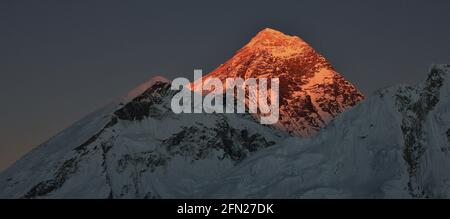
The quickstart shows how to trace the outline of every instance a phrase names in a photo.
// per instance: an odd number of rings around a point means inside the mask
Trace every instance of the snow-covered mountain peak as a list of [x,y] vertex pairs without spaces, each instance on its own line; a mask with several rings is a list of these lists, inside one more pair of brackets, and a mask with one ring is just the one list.
[[170,83],[170,80],[162,76],[155,76],[150,79],[142,83],[127,93],[127,94],[120,98],[119,99],[120,102],[125,103],[130,101],[136,97],[143,93],[148,89],[158,82],[166,83]]
[[311,136],[326,125],[330,120],[347,109],[355,105],[364,98],[363,94],[352,84],[337,73],[328,61],[300,38],[295,36],[289,36],[272,29],[265,29],[260,32],[231,58],[209,74],[201,79],[207,83],[209,78],[215,77],[224,81],[228,78],[280,78],[280,121],[276,126],[295,135],[306,136]]
[[258,50],[263,50],[269,52],[276,57],[289,57],[302,52],[304,47],[309,46],[303,40],[296,36],[290,36],[283,33],[274,29],[266,28],[258,33],[244,48],[252,51],[253,52],[258,52]]

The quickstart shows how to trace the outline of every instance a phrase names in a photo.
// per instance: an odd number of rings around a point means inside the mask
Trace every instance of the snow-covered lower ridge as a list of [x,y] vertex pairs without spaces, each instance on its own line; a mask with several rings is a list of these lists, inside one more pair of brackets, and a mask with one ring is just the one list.
[[0,174],[0,198],[148,198],[171,197],[189,197],[197,191],[193,188],[201,182],[215,178],[222,170],[230,168],[257,151],[275,145],[288,135],[271,127],[262,126],[249,115],[229,114],[174,114],[170,108],[170,101],[175,92],[170,89],[170,82],[158,79],[152,81],[146,90],[129,101],[111,105],[89,116],[53,138],[28,154],[8,169]]
[[329,126],[312,139],[291,138],[280,145],[260,152],[225,173],[214,183],[209,183],[205,197],[211,197],[292,198],[450,198],[450,65],[437,65],[432,68],[427,80],[415,86],[397,86],[381,90],[355,107],[337,117]]
[[306,139],[291,137],[280,131],[260,125],[248,115],[226,114],[173,114],[168,107],[172,93],[168,83],[160,81],[155,83],[143,93],[124,105],[109,106],[75,124],[25,156],[10,168],[0,174],[0,198],[221,198],[441,198],[450,196],[450,65],[435,65],[426,80],[414,86],[397,86],[379,91],[353,108],[338,116],[315,137]]

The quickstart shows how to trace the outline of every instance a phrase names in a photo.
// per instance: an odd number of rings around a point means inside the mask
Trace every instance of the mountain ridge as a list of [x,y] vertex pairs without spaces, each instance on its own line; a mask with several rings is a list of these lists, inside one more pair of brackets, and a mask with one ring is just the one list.
[[[81,120],[26,155],[6,170],[0,173],[0,198],[368,198],[427,198],[450,197],[450,97],[450,65],[433,65],[425,80],[415,85],[399,85],[379,90],[366,99],[348,82],[332,69],[320,55],[307,47],[313,57],[293,55],[293,60],[286,62],[285,55],[281,60],[266,63],[272,56],[263,49],[259,56],[253,51],[235,59],[240,63],[242,57],[250,63],[245,67],[230,68],[223,76],[234,75],[262,76],[252,66],[278,76],[300,76],[286,78],[297,83],[289,86],[287,103],[298,107],[283,110],[291,110],[297,114],[288,114],[286,119],[311,118],[297,121],[306,124],[319,124],[311,128],[310,137],[300,137],[278,126],[263,126],[250,114],[174,114],[170,108],[171,98],[178,92],[170,89],[170,81],[160,77],[145,82],[119,101],[111,104]],[[306,63],[303,58],[312,62],[306,67],[317,66],[307,71],[296,74],[276,70],[277,64],[284,64],[296,61]],[[263,34],[275,34],[275,39],[280,34],[267,29]],[[226,64],[219,67],[218,72],[226,68]],[[233,57],[227,63],[233,63]]]
[[77,123],[72,127],[37,148],[0,174],[0,198],[195,198],[361,198],[365,197],[428,198],[449,196],[450,140],[448,136],[450,120],[450,65],[440,65],[432,68],[427,80],[415,86],[396,86],[379,91],[353,108],[336,117],[326,128],[313,138],[288,137],[285,133],[259,125],[253,118],[238,115],[186,114],[182,117],[172,114],[168,105],[172,91],[168,90],[169,83],[160,81],[155,83],[142,94],[125,104],[118,106],[109,106]]
[[[278,146],[267,149],[243,162],[240,166],[231,169],[222,175],[217,181],[210,184],[203,195],[214,198],[376,198],[450,198],[449,170],[450,166],[450,140],[448,136],[450,132],[450,64],[433,65],[425,80],[415,85],[397,85],[378,90],[358,105],[338,116],[324,129],[311,139],[290,138]],[[213,190],[215,195],[205,195]],[[249,174],[254,172],[259,174]]]

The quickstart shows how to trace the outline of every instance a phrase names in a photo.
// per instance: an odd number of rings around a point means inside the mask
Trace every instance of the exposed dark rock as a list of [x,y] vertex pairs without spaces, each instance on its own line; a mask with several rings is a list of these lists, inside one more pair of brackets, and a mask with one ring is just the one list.
[[156,167],[163,166],[165,166],[170,158],[158,152],[151,151],[149,152],[145,152],[138,154],[132,154],[134,155],[127,154],[121,157],[118,161],[118,167],[117,171],[120,173],[124,171],[127,168],[131,166],[134,168],[140,168],[140,171],[145,171],[149,169],[151,170],[149,171],[154,171]]
[[22,197],[26,199],[35,198],[40,196],[44,196],[53,191],[61,187],[67,179],[69,175],[75,172],[76,172],[77,168],[78,162],[76,158],[71,158],[73,159],[66,160],[59,168],[55,173],[53,179],[46,180],[39,183],[31,188],[31,189]]
[[439,101],[439,90],[443,83],[443,79],[441,70],[433,68],[426,81],[425,85],[422,90],[419,91],[419,97],[416,101],[407,95],[402,94],[407,92],[399,91],[397,95],[397,104],[403,115],[403,119],[401,128],[403,133],[405,147],[403,154],[404,159],[408,165],[409,181],[407,186],[412,197],[426,197],[432,195],[427,193],[421,182],[419,182],[418,176],[420,168],[420,160],[425,152],[426,150],[426,145],[424,145],[424,140],[426,132],[423,129],[423,124],[428,114],[436,105]]
[[241,130],[230,127],[226,120],[219,120],[214,128],[212,129],[206,127],[198,126],[184,127],[186,128],[167,139],[163,140],[163,144],[167,146],[167,150],[172,154],[176,154],[184,156],[189,156],[193,157],[193,161],[206,158],[210,154],[211,150],[223,151],[223,155],[220,159],[227,157],[235,161],[239,161],[245,158],[249,152],[253,152],[259,149],[268,147],[275,144],[275,142],[268,141],[261,135],[257,133],[249,134],[248,130],[243,129]]
[[128,103],[120,109],[114,113],[118,118],[122,120],[135,121],[139,121],[150,116],[153,111],[153,114],[157,114],[158,110],[151,107],[156,104],[160,104],[167,95],[172,95],[176,92],[170,90],[170,84],[163,82],[157,82],[143,93]]
[[450,146],[450,129],[448,129],[446,133],[447,135],[447,140],[449,144],[449,148]]

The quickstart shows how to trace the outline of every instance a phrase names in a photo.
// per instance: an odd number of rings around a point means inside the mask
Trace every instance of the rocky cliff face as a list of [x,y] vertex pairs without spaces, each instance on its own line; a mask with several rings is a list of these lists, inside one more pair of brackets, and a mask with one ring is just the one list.
[[328,61],[303,40],[295,36],[289,36],[275,30],[267,28],[258,33],[251,41],[237,52],[233,57],[202,79],[206,84],[209,78],[216,77],[223,81],[227,78],[280,78],[280,120],[277,126],[281,129],[300,136],[311,136],[324,127],[334,117],[355,105],[365,97],[353,85],[336,72]]
[[441,100],[441,90],[446,78],[446,69],[442,67],[434,67],[428,77],[424,84],[417,88],[411,87],[406,87],[399,89],[396,96],[397,104],[399,110],[402,114],[402,122],[401,127],[404,140],[404,151],[403,156],[408,165],[408,172],[409,176],[408,189],[410,193],[413,197],[427,197],[430,195],[424,187],[421,177],[419,177],[422,168],[421,164],[423,157],[427,150],[427,138],[426,121],[436,106]]

